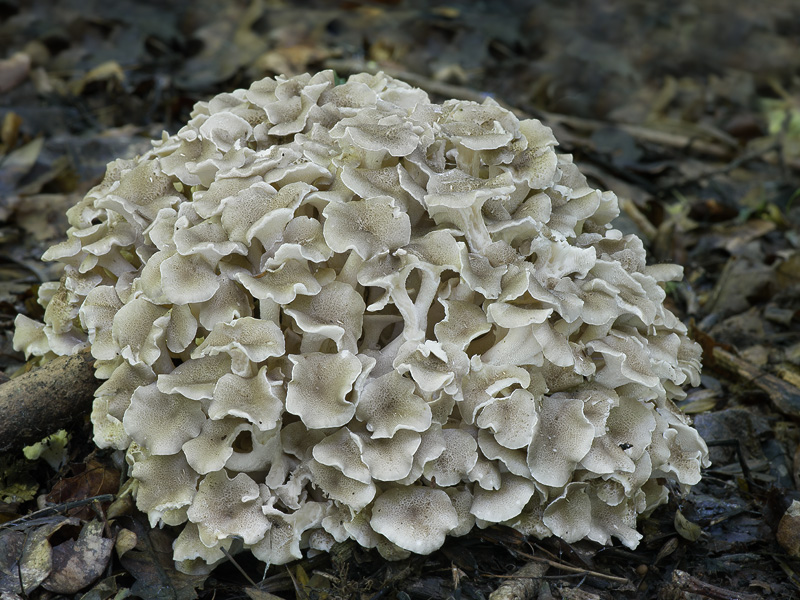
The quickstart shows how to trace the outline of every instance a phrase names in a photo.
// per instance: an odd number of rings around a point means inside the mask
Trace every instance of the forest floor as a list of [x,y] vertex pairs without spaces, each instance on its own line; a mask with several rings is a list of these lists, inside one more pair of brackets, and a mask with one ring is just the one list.
[[[119,496],[121,476],[110,455],[94,449],[87,413],[70,430],[66,447],[56,442],[35,461],[12,451],[0,454],[0,592],[2,599],[71,597],[98,600],[131,596],[148,599],[236,598],[481,599],[536,564],[549,566],[544,576],[533,580],[527,597],[575,599],[783,599],[800,597],[800,560],[776,541],[779,520],[792,501],[800,498],[800,6],[795,0],[755,3],[709,0],[574,2],[507,0],[503,2],[396,0],[289,1],[133,0],[0,0],[0,367],[10,376],[24,368],[24,358],[11,347],[13,320],[18,312],[40,318],[35,287],[60,275],[39,259],[44,249],[65,236],[65,211],[102,177],[107,161],[146,152],[152,139],[178,130],[195,102],[277,73],[290,75],[332,68],[340,75],[379,69],[428,91],[435,100],[493,98],[548,125],[595,186],[617,192],[623,210],[616,227],[641,236],[653,262],[675,262],[685,266],[685,281],[670,288],[668,302],[705,348],[703,382],[681,404],[710,445],[713,464],[691,491],[674,489],[670,502],[639,524],[645,538],[637,549],[527,539],[510,529],[490,528],[451,541],[432,555],[387,564],[376,552],[345,544],[332,553],[269,569],[243,554],[205,578],[177,574],[169,557],[173,530],[155,530]],[[799,544],[800,533],[786,528],[783,535]],[[60,577],[47,577],[56,564]],[[20,595],[19,580],[30,583]]]

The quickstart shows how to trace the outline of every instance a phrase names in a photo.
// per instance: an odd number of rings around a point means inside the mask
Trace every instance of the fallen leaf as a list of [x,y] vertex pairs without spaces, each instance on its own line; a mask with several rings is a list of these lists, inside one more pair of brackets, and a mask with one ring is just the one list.
[[18,562],[25,540],[25,535],[23,532],[14,530],[4,530],[0,532],[0,593],[20,593],[20,580]]
[[[91,460],[86,464],[77,465],[83,471],[75,476],[63,478],[56,482],[46,499],[49,503],[60,504],[106,494],[115,494],[119,489],[120,474],[116,469],[110,468],[95,460]],[[76,516],[87,520],[95,515],[91,506],[83,506],[69,511],[70,516]]]
[[21,179],[29,172],[36,162],[43,147],[44,138],[37,138],[10,153],[5,157],[0,165],[0,197],[10,195],[15,189]]
[[71,524],[69,519],[63,519],[53,523],[41,526],[33,530],[26,538],[19,564],[19,578],[22,588],[19,593],[27,593],[34,590],[45,580],[52,570],[52,548],[48,539],[50,535],[65,525]]
[[52,570],[47,578],[41,584],[43,588],[56,593],[72,594],[86,587],[98,578],[106,568],[113,548],[113,540],[103,537],[104,524],[96,519],[84,525],[77,540],[68,540],[54,547],[52,551]]
[[59,529],[66,525],[75,525],[79,522],[75,519],[56,517],[26,531],[14,530],[0,531],[0,593],[24,595],[34,591],[50,574],[52,567],[52,548],[48,538]]
[[674,523],[675,528],[679,535],[688,541],[695,542],[702,535],[702,530],[700,526],[687,520],[680,510],[677,510],[675,514]]
[[12,110],[6,113],[0,126],[0,151],[4,154],[10,149],[15,146],[19,135],[19,130],[22,125],[23,121],[21,117]]
[[101,580],[94,585],[91,589],[80,597],[80,600],[107,600],[114,597],[114,600],[122,600],[130,596],[130,590],[126,588],[119,589],[116,579],[116,575]]
[[71,90],[74,95],[81,95],[88,84],[101,81],[105,81],[109,89],[113,89],[115,85],[122,85],[125,81],[125,74],[123,69],[119,63],[113,60],[104,62],[90,70],[79,80],[72,84]]
[[145,600],[193,600],[198,597],[195,588],[203,586],[206,575],[188,575],[175,570],[172,551],[172,544],[174,537],[161,530],[147,530],[146,526],[134,520],[130,520],[139,539],[139,543],[136,548],[125,553],[120,559],[122,566],[137,580],[131,588],[132,595]]
[[116,537],[115,548],[118,556],[121,557],[128,551],[134,549],[138,542],[138,537],[135,532],[124,528],[117,533]]
[[25,80],[30,70],[31,60],[27,54],[21,52],[17,52],[10,57],[0,61],[0,94],[3,94],[13,89]]

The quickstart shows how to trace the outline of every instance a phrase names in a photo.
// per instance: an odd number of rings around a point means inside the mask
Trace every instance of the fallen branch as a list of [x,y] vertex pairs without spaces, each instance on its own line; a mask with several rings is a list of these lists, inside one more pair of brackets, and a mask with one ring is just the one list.
[[734,374],[742,380],[748,381],[766,393],[769,397],[774,407],[783,414],[792,417],[800,417],[800,388],[774,375],[767,373],[750,363],[715,345],[713,349],[712,365]]
[[683,571],[676,569],[673,573],[672,578],[672,582],[679,590],[715,600],[759,600],[760,596],[753,594],[742,592],[736,592],[704,582],[693,576]]
[[99,383],[93,374],[93,358],[87,349],[75,355],[59,357],[44,365],[0,385],[0,451],[16,450],[27,444],[36,442],[62,428],[67,428],[87,415],[91,409],[93,394]]
[[493,592],[489,595],[489,600],[534,600],[538,595],[538,591],[541,583],[541,579],[548,569],[549,565],[544,563],[534,562],[529,562],[514,573],[500,586]]

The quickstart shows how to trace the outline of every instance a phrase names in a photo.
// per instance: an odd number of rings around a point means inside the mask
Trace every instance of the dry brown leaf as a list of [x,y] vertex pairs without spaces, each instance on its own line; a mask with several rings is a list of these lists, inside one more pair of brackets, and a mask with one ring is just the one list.
[[73,594],[86,587],[97,579],[104,571],[109,561],[114,544],[113,540],[103,537],[104,526],[102,522],[95,520],[84,524],[77,540],[68,540],[52,548],[52,569],[49,575],[41,584],[43,588],[56,593],[67,594]]
[[[58,480],[46,498],[49,503],[60,504],[76,500],[81,500],[104,494],[114,494],[119,490],[120,473],[116,469],[110,468],[93,459],[86,464],[77,467],[81,472],[74,476]],[[69,515],[87,519],[94,515],[93,509],[88,505],[69,511]]]
[[6,59],[0,61],[0,94],[3,94],[13,89],[25,80],[30,70],[31,60],[27,54],[19,52]]

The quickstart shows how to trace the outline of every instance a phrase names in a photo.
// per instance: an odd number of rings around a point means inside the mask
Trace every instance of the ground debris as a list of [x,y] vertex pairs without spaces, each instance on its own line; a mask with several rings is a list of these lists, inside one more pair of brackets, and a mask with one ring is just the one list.
[[[303,598],[336,599],[497,598],[498,588],[528,568],[538,574],[518,596],[544,599],[757,598],[780,600],[800,595],[800,562],[776,543],[780,520],[800,494],[800,93],[797,42],[800,5],[794,0],[735,6],[724,0],[680,0],[667,4],[614,0],[575,8],[557,0],[478,3],[456,0],[440,7],[416,0],[218,2],[181,0],[164,4],[92,0],[0,2],[0,215],[0,365],[7,377],[26,366],[9,341],[17,313],[37,318],[36,285],[60,276],[38,258],[68,228],[64,212],[101,179],[107,161],[144,153],[163,129],[173,134],[188,117],[195,102],[266,76],[335,68],[338,75],[382,70],[440,97],[499,102],[521,116],[538,118],[554,129],[562,151],[572,153],[583,172],[621,196],[619,227],[644,239],[654,260],[682,263],[686,280],[666,287],[671,310],[693,327],[705,350],[703,383],[680,404],[710,441],[714,464],[690,492],[674,489],[672,500],[638,525],[645,537],[636,550],[529,538],[498,526],[452,540],[438,553],[388,564],[377,552],[343,543],[328,553],[269,570],[243,552],[208,576],[181,575],[170,561],[172,530],[152,530],[132,506],[129,488],[119,489],[120,458],[95,449],[85,424],[95,383],[88,362],[81,357],[42,398],[19,387],[62,366],[58,359],[0,385],[0,593],[9,598],[44,599],[55,593],[88,600],[119,598]],[[40,440],[62,427],[71,429],[66,466],[55,472],[43,462],[22,459],[20,445]]]

